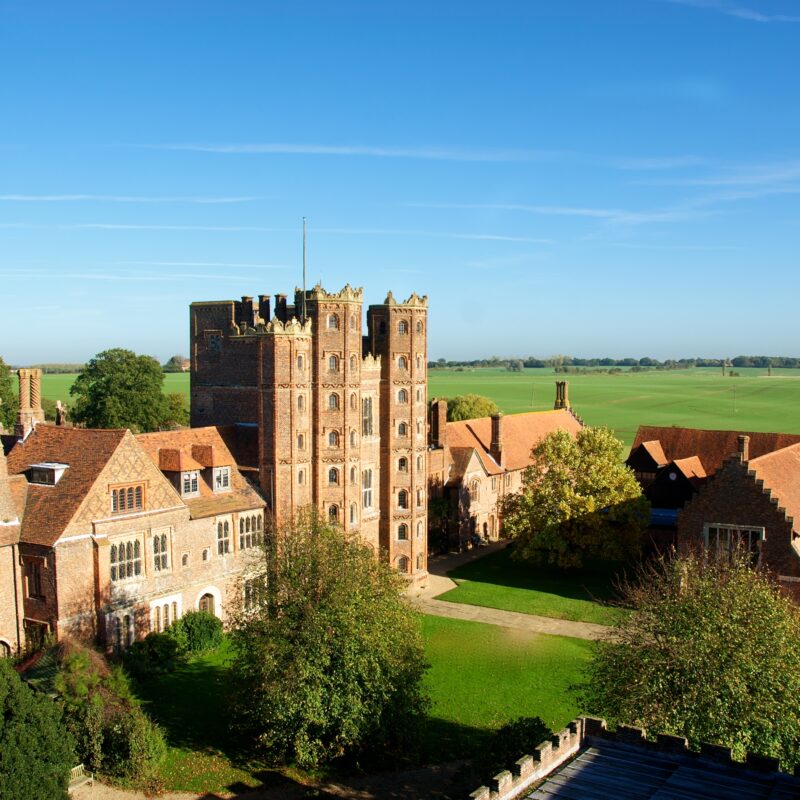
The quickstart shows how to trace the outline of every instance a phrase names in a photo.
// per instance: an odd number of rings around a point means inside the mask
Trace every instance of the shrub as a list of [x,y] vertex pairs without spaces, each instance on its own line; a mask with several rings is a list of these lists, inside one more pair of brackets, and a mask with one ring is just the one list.
[[145,679],[150,675],[173,671],[182,658],[177,640],[166,632],[159,633],[151,632],[142,641],[136,642],[127,649],[124,655],[124,662],[126,670],[137,680]]
[[109,721],[105,731],[105,758],[106,772],[115,776],[139,781],[143,781],[152,776],[155,769],[166,753],[166,744],[161,730],[136,706],[126,709],[120,709]]
[[176,641],[185,652],[192,653],[200,653],[217,648],[221,645],[223,636],[222,622],[213,614],[205,611],[193,611],[185,614],[165,632]]
[[64,725],[60,707],[45,695],[36,692],[25,685],[6,660],[0,658],[0,800],[53,800],[65,798],[69,771],[76,764],[72,737]]

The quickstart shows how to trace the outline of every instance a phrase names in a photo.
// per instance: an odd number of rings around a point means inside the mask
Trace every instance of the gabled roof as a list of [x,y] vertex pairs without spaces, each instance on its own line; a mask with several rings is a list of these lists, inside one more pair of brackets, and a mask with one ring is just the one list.
[[201,479],[199,483],[200,496],[183,500],[193,518],[201,518],[237,511],[263,508],[266,502],[239,472],[236,462],[218,428],[213,426],[198,428],[189,428],[172,431],[139,434],[135,438],[154,463],[163,471],[172,472],[199,470],[213,466],[230,466],[230,491],[216,493]]
[[61,462],[69,465],[56,485],[50,486],[31,484],[27,486],[20,538],[23,542],[51,546],[55,543],[72,519],[99,476],[127,433],[126,429],[104,430],[69,428],[39,423],[24,441],[17,442],[8,455],[8,470],[10,475],[23,475],[32,464],[44,462]]
[[658,467],[666,465],[669,461],[666,456],[659,440],[641,442],[641,446],[650,456]]
[[672,461],[669,467],[673,467],[686,477],[691,483],[699,483],[707,477],[706,472],[700,460],[697,456],[694,456]]
[[447,485],[453,485],[460,482],[468,468],[473,456],[478,460],[478,464],[482,466],[482,463],[479,458],[475,449],[471,447],[449,447],[452,465],[446,480]]
[[707,475],[715,473],[726,459],[738,451],[738,436],[743,435],[749,436],[749,454],[752,459],[800,442],[800,435],[794,434],[712,430],[676,427],[640,426],[631,449],[631,453],[646,442],[658,441],[663,451],[666,462],[697,456],[700,460]]
[[799,443],[750,460],[747,467],[755,473],[757,479],[763,480],[764,488],[770,490],[773,498],[777,498],[779,506],[785,509],[787,516],[793,518],[793,526],[795,530],[800,529],[800,443]]
[[505,415],[502,420],[502,433],[505,468],[500,467],[490,454],[492,419],[488,417],[447,423],[446,442],[451,449],[467,447],[475,449],[487,473],[493,475],[526,468],[531,462],[530,454],[533,447],[548,435],[556,430],[565,430],[574,436],[582,429],[582,425],[568,409]]

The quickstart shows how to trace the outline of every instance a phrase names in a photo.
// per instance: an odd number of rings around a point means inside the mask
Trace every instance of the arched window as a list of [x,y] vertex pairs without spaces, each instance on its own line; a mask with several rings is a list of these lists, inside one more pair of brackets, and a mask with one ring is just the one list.
[[127,504],[128,508],[134,508],[134,487],[128,487],[127,492]]
[[351,429],[350,434],[350,443],[351,447],[355,447],[357,443],[357,438],[356,431]]
[[408,573],[409,569],[409,560],[406,556],[402,556],[398,559],[397,566],[399,572],[404,573]]
[[362,436],[371,436],[373,432],[373,410],[372,397],[368,396],[362,398]]
[[355,372],[357,367],[357,363],[356,356],[351,354],[350,359],[350,371]]
[[304,410],[305,406],[305,398],[302,394],[297,396],[297,406],[298,410],[302,412]]
[[417,521],[416,532],[417,539],[422,538],[423,532],[423,525],[421,521]]
[[469,497],[470,501],[474,502],[479,500],[480,494],[480,487],[477,478],[470,483],[469,490]]
[[331,355],[328,360],[328,367],[329,371],[334,372],[339,372],[339,358],[335,355]]
[[335,314],[329,314],[327,320],[327,326],[329,330],[339,330],[339,317]]
[[161,631],[161,610],[160,606],[156,606],[154,610],[154,631],[158,633]]
[[420,552],[417,556],[416,565],[418,570],[421,570],[423,567],[423,556]]
[[357,525],[357,506],[353,503],[350,507],[350,525]]
[[339,484],[339,472],[337,468],[333,467],[329,469],[328,476],[328,480],[329,484]]
[[173,622],[177,620],[178,618],[177,606],[177,602],[173,600],[172,605],[172,616]]
[[417,421],[416,425],[416,429],[417,435],[421,435],[422,431],[422,425],[421,421]]
[[140,485],[135,487],[135,509],[142,509],[142,488]]
[[303,354],[298,354],[296,359],[297,369],[302,371],[304,368],[304,358]]
[[398,426],[398,436],[403,437],[408,436],[408,425],[404,422],[400,422]]
[[408,472],[408,459],[404,457],[398,458],[398,471],[403,472]]
[[418,370],[422,370],[422,356],[417,354],[416,359],[416,365]]
[[423,469],[423,458],[420,454],[417,457],[417,470],[421,472]]
[[263,530],[262,529],[262,518],[260,515],[256,516],[256,529],[259,531]]
[[356,483],[357,479],[357,470],[355,466],[352,466],[350,470],[350,481],[352,484]]
[[0,659],[6,658],[10,658],[12,653],[11,646],[7,642],[0,640]]
[[329,394],[328,403],[329,410],[339,410],[339,395],[335,393]]
[[362,474],[362,502],[363,508],[367,509],[371,508],[373,503],[372,476],[372,469],[365,469]]
[[420,487],[416,491],[416,505],[418,508],[423,506],[423,491]]
[[163,622],[165,630],[170,624],[170,611],[169,604],[165,604],[163,607]]
[[301,485],[304,483],[304,471],[305,470],[301,469],[298,472],[298,484]]
[[338,507],[337,505],[330,505],[328,509],[328,515],[330,523],[337,523],[339,518]]
[[398,526],[397,532],[398,540],[404,541],[408,539],[408,527],[404,522]]
[[356,330],[357,325],[356,324],[356,318],[353,314],[350,317],[350,329],[352,330]]
[[303,450],[305,445],[304,437],[305,436],[301,433],[297,435],[297,448],[301,450]]
[[400,356],[397,363],[399,369],[404,370],[408,370],[408,359],[404,356]]
[[328,442],[329,446],[334,447],[339,447],[339,435],[337,431],[330,431],[328,435]]
[[251,529],[251,518],[247,516],[245,523],[245,527],[246,533],[250,533]]
[[416,332],[420,335],[423,331],[423,324],[421,321],[417,321],[416,326]]
[[398,507],[401,509],[408,509],[408,492],[405,490],[401,490],[398,494]]
[[416,390],[416,401],[421,403],[422,399],[422,391],[419,387]]
[[182,567],[184,567],[188,566],[189,560],[189,555],[185,552],[182,556]]
[[403,404],[408,403],[408,393],[406,389],[400,389],[397,395],[397,399],[398,403]]
[[350,406],[351,410],[356,411],[358,407],[358,403],[357,396],[355,393],[351,393],[350,398]]
[[398,333],[402,335],[408,334],[409,327],[408,326],[408,322],[402,319],[398,324]]

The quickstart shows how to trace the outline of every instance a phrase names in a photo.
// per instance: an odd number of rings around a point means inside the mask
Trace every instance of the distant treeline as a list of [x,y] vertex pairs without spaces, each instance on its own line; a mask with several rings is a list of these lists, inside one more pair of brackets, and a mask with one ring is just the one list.
[[740,355],[732,359],[698,358],[669,359],[662,361],[650,357],[617,359],[609,358],[578,358],[570,356],[555,356],[547,358],[504,358],[496,357],[466,361],[449,360],[442,358],[428,363],[428,368],[477,368],[484,367],[505,368],[511,371],[519,371],[525,368],[553,368],[559,371],[569,371],[568,368],[635,368],[680,369],[695,367],[714,367],[731,366],[735,367],[786,368],[800,368],[800,358],[776,356],[748,356]]
[[85,364],[81,363],[56,363],[54,364],[40,364],[28,365],[31,367],[41,369],[44,374],[65,374],[78,373],[84,368]]

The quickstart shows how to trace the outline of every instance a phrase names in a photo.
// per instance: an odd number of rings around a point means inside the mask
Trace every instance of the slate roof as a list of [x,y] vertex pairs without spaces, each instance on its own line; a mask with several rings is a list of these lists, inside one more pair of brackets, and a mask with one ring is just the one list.
[[475,448],[488,475],[495,475],[510,471],[524,469],[531,464],[530,452],[535,445],[553,431],[563,429],[575,436],[582,429],[582,425],[568,409],[505,415],[502,421],[502,433],[505,468],[501,468],[490,455],[492,418],[488,417],[447,423],[446,436],[447,445],[453,450],[457,448]]
[[713,475],[728,457],[736,453],[738,449],[738,436],[743,435],[749,436],[749,456],[753,459],[800,442],[800,435],[794,434],[712,430],[676,427],[640,426],[630,451],[632,453],[645,442],[659,441],[664,454],[665,463],[694,456],[698,456],[707,475]]
[[797,780],[784,773],[760,773],[737,764],[732,765],[718,764],[699,758],[694,754],[673,754],[657,751],[649,751],[642,747],[618,742],[593,740],[591,747],[581,750],[577,757],[550,775],[538,788],[523,795],[531,800],[553,800],[557,798],[584,800],[705,800],[712,797],[721,800],[761,800],[787,800],[798,797],[800,786]]
[[748,464],[748,469],[755,472],[757,479],[763,480],[765,489],[770,489],[773,497],[777,497],[779,506],[785,509],[787,516],[792,517],[794,521],[794,530],[800,529],[800,444],[796,444],[760,457],[751,459]]
[[62,462],[69,465],[55,486],[28,484],[20,534],[21,541],[48,546],[55,543],[72,519],[89,491],[127,433],[125,429],[112,430],[68,428],[39,423],[24,441],[18,441],[7,456],[9,475],[23,475],[32,464],[47,462]]

